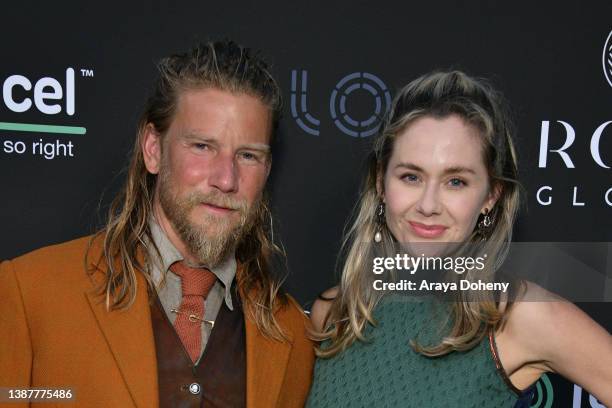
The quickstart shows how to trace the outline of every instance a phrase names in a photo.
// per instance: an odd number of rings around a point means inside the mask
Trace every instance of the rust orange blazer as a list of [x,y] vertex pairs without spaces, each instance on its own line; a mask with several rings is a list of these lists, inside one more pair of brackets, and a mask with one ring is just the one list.
[[[89,236],[74,241],[41,249],[21,257],[0,264],[0,387],[44,387],[71,388],[75,395],[75,401],[56,405],[70,407],[130,407],[153,408],[158,406],[157,369],[156,356],[145,279],[139,275],[136,301],[128,310],[109,312],[92,291],[94,285],[85,272],[84,256]],[[307,319],[295,301],[291,299],[289,305],[278,311],[276,317],[289,338],[289,342],[274,341],[264,337],[252,322],[246,321],[247,408],[302,407],[310,387],[314,356],[312,343],[305,337]],[[54,407],[55,403],[43,403],[43,407]],[[29,406],[10,403],[10,407]]]

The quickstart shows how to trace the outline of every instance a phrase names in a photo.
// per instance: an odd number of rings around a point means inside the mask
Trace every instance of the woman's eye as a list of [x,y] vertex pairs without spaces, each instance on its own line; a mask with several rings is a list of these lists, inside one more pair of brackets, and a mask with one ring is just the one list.
[[467,184],[462,180],[457,178],[454,178],[449,181],[449,182],[451,186],[456,187],[461,187]]
[[402,176],[401,179],[407,182],[414,182],[418,181],[418,177],[416,175],[412,174],[406,174]]

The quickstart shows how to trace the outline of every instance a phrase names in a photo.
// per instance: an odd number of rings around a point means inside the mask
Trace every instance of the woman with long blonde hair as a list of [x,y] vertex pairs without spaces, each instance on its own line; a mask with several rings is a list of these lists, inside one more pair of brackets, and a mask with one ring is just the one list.
[[[460,290],[449,296],[399,296],[380,289],[390,289],[373,270],[374,259],[398,260],[400,248],[414,256],[423,252],[440,255],[473,253],[475,248],[489,256],[482,268],[472,267],[461,273],[462,280],[494,282],[496,269],[504,261],[512,238],[512,230],[520,205],[517,160],[512,138],[513,128],[502,96],[484,81],[456,71],[431,73],[420,77],[400,90],[373,146],[362,194],[343,244],[340,284],[322,294],[311,308],[316,340],[321,341],[308,407],[455,407],[509,406],[531,399],[530,387],[544,372],[556,372],[582,385],[603,402],[612,407],[612,342],[610,334],[572,304],[561,300],[525,302],[520,299],[542,299],[549,294],[535,285],[520,281],[512,293]],[[445,284],[457,283],[457,273],[451,273]]]

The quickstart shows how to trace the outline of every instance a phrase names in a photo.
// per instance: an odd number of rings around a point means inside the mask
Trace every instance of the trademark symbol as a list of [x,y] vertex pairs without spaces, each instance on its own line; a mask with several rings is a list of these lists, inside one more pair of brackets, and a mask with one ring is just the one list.
[[94,77],[94,73],[93,69],[81,69],[81,76],[84,77]]

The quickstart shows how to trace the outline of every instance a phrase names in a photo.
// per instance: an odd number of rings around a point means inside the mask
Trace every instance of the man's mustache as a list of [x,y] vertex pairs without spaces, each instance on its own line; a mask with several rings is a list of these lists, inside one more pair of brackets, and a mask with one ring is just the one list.
[[245,200],[241,200],[234,197],[229,196],[225,194],[214,191],[207,193],[197,192],[197,191],[189,194],[187,198],[187,203],[191,206],[195,206],[203,203],[206,204],[238,211],[244,213],[248,210],[248,206]]

